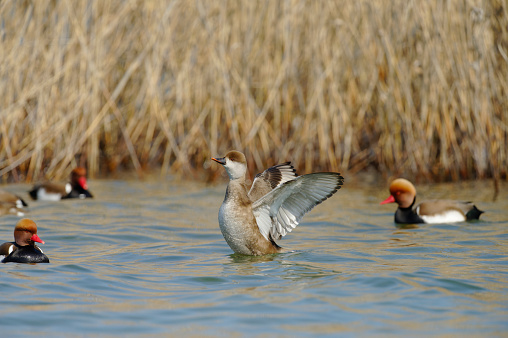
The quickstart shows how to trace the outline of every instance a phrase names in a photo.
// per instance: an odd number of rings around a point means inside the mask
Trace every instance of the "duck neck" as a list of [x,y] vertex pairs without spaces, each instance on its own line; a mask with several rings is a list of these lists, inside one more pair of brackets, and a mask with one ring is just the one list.
[[405,211],[412,210],[415,204],[416,200],[416,195],[413,199],[412,203],[407,207],[403,207],[399,206],[399,209],[401,209]]
[[243,204],[251,203],[251,202],[248,196],[248,192],[244,177],[239,178],[230,180],[227,188],[226,193],[225,199],[232,199],[237,201]]

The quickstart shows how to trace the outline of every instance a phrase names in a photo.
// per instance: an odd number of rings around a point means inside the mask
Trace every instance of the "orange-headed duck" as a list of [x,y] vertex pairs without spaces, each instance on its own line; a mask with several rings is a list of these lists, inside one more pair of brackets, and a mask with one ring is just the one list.
[[314,207],[334,194],[343,184],[343,177],[338,173],[315,173],[297,176],[295,170],[289,162],[274,166],[256,175],[249,191],[245,181],[247,166],[246,158],[243,153],[236,151],[231,151],[221,158],[211,158],[216,162],[224,166],[230,180],[226,191],[225,198],[220,208],[218,218],[221,231],[227,243],[235,253],[246,255],[263,255],[281,252],[282,248],[276,244],[275,239],[280,239],[297,226],[304,215]]
[[0,215],[12,214],[20,216],[24,216],[23,209],[25,207],[27,207],[27,203],[23,199],[16,195],[4,190],[0,189]]
[[0,245],[0,255],[6,257],[1,261],[4,263],[10,262],[25,263],[49,263],[49,259],[35,243],[36,242],[44,244],[37,234],[37,226],[32,220],[25,218],[17,222],[14,232],[14,242],[7,242]]
[[47,182],[35,185],[31,191],[28,191],[33,200],[40,200],[57,201],[61,199],[76,198],[93,198],[92,194],[88,191],[88,187],[86,179],[86,168],[79,167],[72,170],[70,179],[70,183],[64,184],[55,183],[51,182]]
[[462,222],[468,220],[478,219],[483,212],[477,208],[472,202],[466,202],[450,200],[428,200],[415,205],[416,197],[416,190],[413,184],[409,181],[402,178],[398,178],[393,181],[389,188],[391,196],[379,204],[385,204],[394,202],[398,204],[398,208],[395,214],[395,222],[402,224],[427,223],[447,223]]

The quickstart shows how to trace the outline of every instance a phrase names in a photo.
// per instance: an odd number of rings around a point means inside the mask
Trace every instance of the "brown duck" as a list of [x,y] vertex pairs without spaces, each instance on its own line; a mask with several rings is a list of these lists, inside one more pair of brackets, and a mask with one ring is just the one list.
[[225,197],[219,211],[219,223],[221,231],[227,243],[235,253],[247,255],[261,255],[277,253],[283,250],[275,241],[293,230],[297,226],[304,215],[314,207],[334,194],[343,185],[343,177],[338,173],[316,173],[298,176],[289,162],[274,166],[257,175],[254,180],[250,191],[246,184],[245,177],[247,169],[247,162],[243,153],[236,151],[231,151],[221,158],[211,158],[216,162],[220,164],[225,168],[230,180],[226,190]]
[[5,190],[0,189],[0,215],[12,214],[20,216],[23,216],[24,214],[23,208],[27,207],[27,203],[20,197]]

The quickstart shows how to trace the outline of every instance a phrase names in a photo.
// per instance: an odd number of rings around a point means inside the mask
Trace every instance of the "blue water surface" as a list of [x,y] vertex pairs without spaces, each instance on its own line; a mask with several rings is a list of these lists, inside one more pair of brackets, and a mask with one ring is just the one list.
[[[38,224],[38,234],[47,243],[41,246],[52,263],[35,265],[11,263],[0,265],[0,325],[2,336],[148,336],[152,335],[229,336],[341,336],[504,335],[508,334],[508,185],[504,184],[496,200],[487,182],[470,182],[424,186],[418,192],[429,198],[473,199],[485,213],[480,221],[465,223],[399,228],[393,222],[394,205],[378,205],[387,195],[386,185],[347,184],[334,196],[307,214],[299,226],[279,242],[289,252],[261,257],[234,256],[222,237],[218,226],[217,213],[224,196],[226,181],[210,187],[200,183],[165,180],[90,180],[89,185],[96,199],[53,202],[30,201],[28,216]],[[2,216],[0,220],[0,242],[12,241],[17,216]],[[28,185],[16,184],[1,187],[27,197]]]

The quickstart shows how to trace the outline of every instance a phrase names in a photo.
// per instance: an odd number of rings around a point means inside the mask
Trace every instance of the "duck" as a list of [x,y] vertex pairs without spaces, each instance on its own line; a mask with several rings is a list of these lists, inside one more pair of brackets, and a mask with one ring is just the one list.
[[19,208],[12,204],[8,203],[0,203],[0,216],[9,215],[15,215],[21,217],[23,217],[25,214],[26,213],[22,210],[24,209]]
[[430,224],[447,223],[453,223],[479,219],[480,215],[484,212],[480,210],[471,202],[467,202],[451,200],[427,200],[415,205],[416,199],[416,188],[411,182],[403,178],[397,178],[389,186],[390,196],[379,204],[398,203],[398,208],[395,214],[395,223],[404,224],[413,224],[426,223]]
[[2,189],[0,189],[0,203],[8,203],[12,204],[18,208],[21,208],[29,206],[28,205],[22,198],[17,195],[14,194]]
[[13,214],[19,216],[24,216],[24,211],[22,210],[28,206],[28,205],[22,198],[14,194],[0,188],[0,215]]
[[344,179],[340,173],[330,172],[313,173],[299,176],[289,161],[271,167],[256,175],[249,190],[246,182],[247,162],[244,154],[235,150],[231,150],[223,157],[212,158],[212,160],[222,165],[228,174],[229,180],[224,199],[218,214],[219,227],[227,243],[235,254],[257,256],[280,253],[285,250],[274,241],[280,239],[295,228],[299,223],[304,215],[316,206],[336,193],[343,186]]
[[9,262],[26,263],[49,263],[49,259],[35,243],[35,242],[43,244],[45,243],[37,234],[37,225],[32,219],[24,218],[17,222],[14,231],[14,242],[7,242],[0,245],[0,256],[4,256],[2,262],[5,263]]
[[93,195],[89,192],[86,177],[86,168],[79,167],[72,170],[69,183],[63,184],[51,182],[46,182],[34,185],[33,189],[29,193],[29,194],[33,200],[59,201],[61,199],[78,198],[82,199],[87,198],[93,198]]

